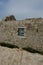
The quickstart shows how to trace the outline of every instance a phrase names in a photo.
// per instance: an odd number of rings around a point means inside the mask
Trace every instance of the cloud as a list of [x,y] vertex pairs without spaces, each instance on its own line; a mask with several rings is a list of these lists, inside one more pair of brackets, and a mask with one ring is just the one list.
[[[2,0],[3,4],[1,4],[1,11],[2,9],[1,15],[4,16],[11,15],[11,14],[15,15],[17,19],[22,19],[32,17],[43,17],[43,0],[9,0],[7,1],[7,0],[3,2]],[[3,6],[2,7],[2,5],[3,5]]]

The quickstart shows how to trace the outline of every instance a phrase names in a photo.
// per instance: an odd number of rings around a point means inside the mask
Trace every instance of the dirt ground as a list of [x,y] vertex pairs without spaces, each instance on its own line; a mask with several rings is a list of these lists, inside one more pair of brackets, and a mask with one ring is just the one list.
[[35,53],[36,54],[28,52],[21,49],[14,48],[12,49],[5,47],[0,46],[0,65],[43,65],[43,55],[42,55]]

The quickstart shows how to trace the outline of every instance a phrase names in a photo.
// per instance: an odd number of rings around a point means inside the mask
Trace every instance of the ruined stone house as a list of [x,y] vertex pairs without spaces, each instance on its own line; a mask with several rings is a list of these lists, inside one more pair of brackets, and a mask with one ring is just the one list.
[[15,19],[11,20],[6,20],[8,21],[4,20],[0,21],[0,42],[5,42],[7,44],[8,43],[14,45],[15,45],[21,48],[25,48],[29,47],[39,51],[42,52],[43,52],[43,18],[29,18],[31,19],[19,20],[17,21],[16,19],[14,20]]

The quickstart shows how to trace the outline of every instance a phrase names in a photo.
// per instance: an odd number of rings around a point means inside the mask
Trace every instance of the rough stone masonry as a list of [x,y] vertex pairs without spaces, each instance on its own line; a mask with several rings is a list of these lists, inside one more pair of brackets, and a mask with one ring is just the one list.
[[28,48],[29,47],[38,51],[43,52],[43,18],[28,18],[30,19],[20,20],[6,20],[8,21],[4,20],[0,21],[0,43],[5,42],[7,45],[7,43],[18,46],[18,47],[23,48]]

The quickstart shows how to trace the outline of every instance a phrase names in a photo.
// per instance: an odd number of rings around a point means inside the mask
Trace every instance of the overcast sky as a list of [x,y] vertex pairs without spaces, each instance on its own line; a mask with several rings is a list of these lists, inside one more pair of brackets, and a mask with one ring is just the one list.
[[39,17],[43,17],[43,0],[0,0],[0,18],[2,18],[8,15],[13,15],[11,14],[15,15],[16,19],[19,20],[20,19],[31,18],[35,17],[35,18]]

